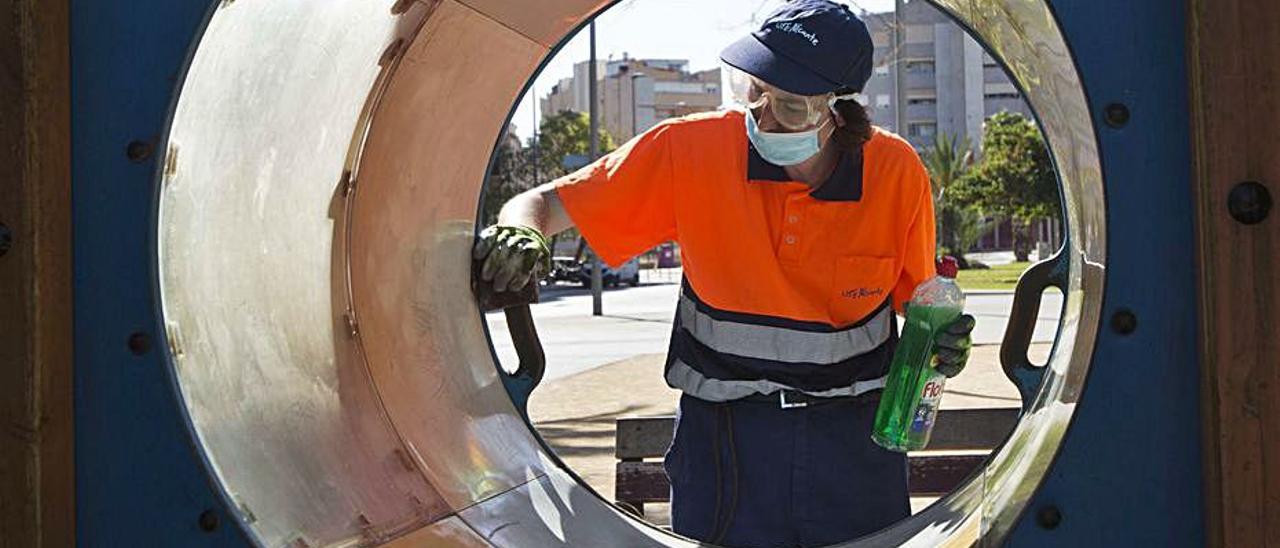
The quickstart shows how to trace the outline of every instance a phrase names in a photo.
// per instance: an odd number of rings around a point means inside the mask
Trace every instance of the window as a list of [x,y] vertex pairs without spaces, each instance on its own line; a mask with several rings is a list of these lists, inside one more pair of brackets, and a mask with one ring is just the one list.
[[885,94],[876,95],[876,104],[875,102],[877,108],[888,108],[891,104],[891,99],[889,95]]
[[874,67],[874,73],[877,75],[888,75],[890,71],[889,72],[889,67],[886,63],[886,65],[882,65]]
[[932,96],[919,96],[915,97],[909,97],[907,100],[908,105],[936,105],[937,101],[937,98]]
[[913,60],[905,62],[905,71],[909,74],[914,74],[933,73],[935,69],[935,63],[931,60]]
[[1017,99],[1021,98],[1019,94],[1015,92],[1016,93],[989,93],[985,95],[985,98],[989,100],[998,100]]
[[931,43],[935,41],[934,26],[930,25],[906,25],[905,42],[914,44],[921,43]]
[[908,123],[908,136],[913,137],[929,137],[936,134],[936,123],[930,122],[921,122],[917,123]]

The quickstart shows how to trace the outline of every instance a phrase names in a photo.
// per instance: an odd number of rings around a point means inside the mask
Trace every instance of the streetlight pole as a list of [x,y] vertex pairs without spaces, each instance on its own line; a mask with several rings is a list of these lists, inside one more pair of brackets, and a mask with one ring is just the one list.
[[537,93],[536,86],[531,86],[531,95],[533,99],[532,106],[532,140],[531,144],[533,163],[532,169],[533,183],[533,189],[540,185],[539,166],[540,155],[539,152],[540,145],[539,140],[539,123],[538,119],[539,101]]
[[638,132],[638,125],[636,120],[637,116],[636,82],[637,79],[643,77],[643,72],[638,74],[631,74],[630,78],[631,90],[631,134],[633,138]]
[[[589,119],[590,147],[589,151],[590,161],[594,162],[599,157],[599,127],[597,97],[598,97],[597,82],[596,30],[594,20],[589,26],[590,54],[588,71],[589,85]],[[603,287],[602,270],[602,263],[595,251],[591,250],[592,265],[591,284],[593,303],[593,316],[602,316],[602,291]]]
[[905,45],[905,28],[903,23],[902,12],[904,5],[903,0],[895,0],[893,37],[892,58],[892,64],[894,68],[894,96],[895,130],[900,136],[908,137],[904,119],[905,115],[904,96],[905,78],[904,74],[905,64],[903,60]]

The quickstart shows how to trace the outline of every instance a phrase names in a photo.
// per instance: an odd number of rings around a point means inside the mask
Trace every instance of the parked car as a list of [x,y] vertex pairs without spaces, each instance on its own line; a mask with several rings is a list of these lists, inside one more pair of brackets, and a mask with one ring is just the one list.
[[[639,286],[639,263],[637,259],[631,259],[616,270],[607,265],[603,265],[602,280],[604,287],[615,287],[625,283],[632,287]],[[590,264],[577,263],[573,261],[576,266],[570,266],[566,264],[565,269],[566,275],[571,272],[576,276],[576,281],[585,287],[590,287],[592,273]]]
[[[580,283],[583,266],[575,257],[569,256],[563,256],[559,257],[554,257],[552,261],[552,270],[545,279],[549,283],[565,282],[576,283]],[[589,278],[589,269],[587,269],[588,275]]]

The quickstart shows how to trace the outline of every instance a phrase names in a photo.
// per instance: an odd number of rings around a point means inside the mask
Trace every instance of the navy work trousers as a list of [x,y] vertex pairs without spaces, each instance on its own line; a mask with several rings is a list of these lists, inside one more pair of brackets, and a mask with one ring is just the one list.
[[857,398],[832,400],[784,410],[778,403],[737,401],[713,404],[684,394],[680,401],[674,438],[663,462],[671,485],[672,530],[687,537],[728,547],[821,546],[850,540],[876,531],[910,515],[906,455],[882,449],[869,438],[880,393],[876,391]]

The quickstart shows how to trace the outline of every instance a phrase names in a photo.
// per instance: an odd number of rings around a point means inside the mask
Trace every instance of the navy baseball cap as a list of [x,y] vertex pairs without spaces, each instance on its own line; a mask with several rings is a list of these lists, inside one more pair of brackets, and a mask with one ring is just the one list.
[[871,75],[873,62],[873,44],[867,27],[848,7],[828,0],[791,0],[768,16],[761,28],[722,50],[721,59],[726,63],[790,93],[809,96],[819,95],[847,87],[860,93]]

